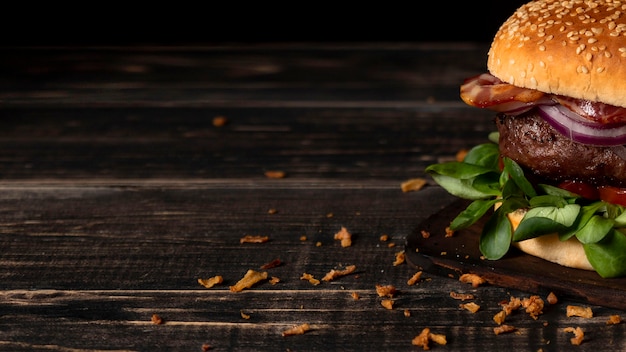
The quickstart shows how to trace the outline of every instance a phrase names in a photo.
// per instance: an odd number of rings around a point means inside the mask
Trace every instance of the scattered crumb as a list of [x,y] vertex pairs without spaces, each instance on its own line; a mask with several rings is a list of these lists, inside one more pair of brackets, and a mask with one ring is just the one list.
[[486,282],[486,280],[478,275],[466,273],[467,274],[463,274],[459,277],[459,281],[460,281],[464,283],[471,283],[472,287],[476,288],[477,287],[478,287]]
[[406,192],[417,191],[421,190],[426,184],[427,182],[425,179],[421,178],[414,178],[405,181],[401,183],[401,188],[402,192]]
[[245,235],[244,237],[240,238],[240,243],[264,243],[269,241],[269,236],[253,235]]
[[411,312],[407,309],[406,308],[403,312],[403,313],[405,317],[409,317],[411,316]]
[[553,305],[557,303],[558,303],[558,299],[556,295],[552,292],[550,292],[547,297],[546,299],[549,304]]
[[468,150],[466,149],[461,149],[456,153],[455,158],[455,160],[459,162],[462,162],[465,158],[468,153]]
[[313,275],[307,273],[303,273],[300,279],[302,280],[306,280],[310,283],[314,285],[319,285],[321,282],[313,277]]
[[376,291],[379,297],[388,297],[393,298],[397,293],[397,289],[392,285],[387,285],[383,286],[377,284],[376,287]]
[[225,126],[228,122],[228,120],[226,117],[222,116],[215,116],[212,121],[213,126],[217,127],[221,127]]
[[481,307],[477,304],[473,302],[469,302],[467,303],[463,303],[458,306],[461,308],[467,310],[473,313],[476,313],[480,308]]
[[240,314],[243,319],[249,320],[252,317],[248,314],[244,313],[244,311],[242,310],[240,310]]
[[430,233],[430,232],[425,230],[421,230],[421,234],[424,239],[425,239],[429,238],[431,234]]
[[429,345],[429,341],[432,341],[438,344],[442,345],[446,345],[447,341],[445,335],[441,334],[433,334],[430,332],[430,328],[424,328],[420,334],[416,336],[412,339],[412,345],[419,346],[423,348],[423,350],[428,350],[430,349]]
[[345,227],[341,227],[341,229],[339,232],[335,233],[334,238],[336,240],[340,240],[341,242],[341,246],[343,247],[347,247],[351,246],[352,242],[352,235]]
[[472,294],[467,293],[463,294],[464,293],[459,293],[452,291],[450,293],[450,297],[454,298],[455,299],[463,301],[467,300],[471,300],[474,299],[474,295]]
[[306,235],[302,235],[301,237],[300,235],[300,241],[307,241],[307,237]]
[[607,320],[606,325],[614,325],[619,324],[623,321],[622,320],[620,315],[610,315],[608,319]]
[[528,313],[535,321],[542,312],[543,314],[544,302],[538,295],[534,295],[527,298],[522,299],[521,304],[526,309],[526,313]]
[[579,327],[574,328],[572,327],[568,327],[564,328],[564,332],[569,332],[574,334],[574,337],[571,338],[570,341],[572,345],[579,345],[583,342],[584,338],[584,331]]
[[268,210],[268,214],[274,214],[278,213],[277,209],[271,208],[269,209]]
[[280,282],[280,279],[278,277],[272,276],[268,281],[271,285],[275,285]]
[[342,276],[344,276],[353,273],[356,269],[356,265],[349,265],[351,266],[347,266],[344,270],[339,270],[331,269],[322,279],[322,281],[331,281]]
[[214,286],[223,282],[223,277],[218,275],[207,279],[199,278],[198,279],[198,283],[206,288],[211,288]]
[[506,303],[501,304],[506,315],[510,315],[513,311],[519,309],[522,305],[522,300],[516,297],[511,296],[508,302]]
[[322,246],[322,242],[318,241],[317,243],[316,241],[316,247],[321,247]]
[[352,291],[351,296],[353,299],[354,300],[359,300],[360,298],[359,294],[357,292],[353,292]]
[[392,310],[393,308],[394,301],[390,299],[385,299],[381,301],[381,305],[385,308],[389,310]]
[[251,287],[257,283],[263,280],[267,279],[268,275],[267,272],[258,272],[251,269],[246,272],[243,278],[239,280],[236,284],[230,287],[230,292],[240,292],[246,289]]
[[158,314],[153,314],[151,317],[151,322],[156,325],[160,325],[163,324],[164,321],[163,320]]
[[201,347],[202,351],[205,352],[206,352],[212,349],[212,346],[208,344],[203,344]]
[[493,316],[493,319],[496,324],[501,325],[503,324],[506,318],[507,314],[505,310],[501,310]]
[[568,305],[566,309],[566,313],[567,317],[577,316],[583,318],[591,318],[593,317],[593,313],[590,307],[584,307],[578,306]]
[[405,262],[405,253],[404,251],[400,251],[395,254],[395,261],[393,262],[393,266],[397,266]]
[[277,258],[277,259],[272,260],[272,261],[261,266],[260,269],[261,269],[265,270],[274,268],[282,265],[283,264],[281,260]]
[[407,284],[410,286],[412,286],[419,282],[423,273],[422,271],[417,271],[412,277],[408,279]]
[[381,242],[385,242],[389,240],[389,236],[386,234],[382,234],[384,235],[381,235],[379,239],[380,239]]
[[445,230],[445,236],[446,238],[453,237],[455,233],[455,231],[451,230],[451,228],[450,227],[446,227]]
[[275,179],[278,179],[286,177],[286,173],[284,171],[276,170],[269,170],[271,171],[267,171],[263,174],[268,178]]
[[303,323],[305,324],[298,325],[283,331],[282,336],[302,335],[303,334],[310,330],[310,327],[308,323]]
[[494,334],[497,335],[505,333],[508,333],[516,331],[516,329],[514,326],[508,325],[501,325],[497,327],[495,327],[493,328]]

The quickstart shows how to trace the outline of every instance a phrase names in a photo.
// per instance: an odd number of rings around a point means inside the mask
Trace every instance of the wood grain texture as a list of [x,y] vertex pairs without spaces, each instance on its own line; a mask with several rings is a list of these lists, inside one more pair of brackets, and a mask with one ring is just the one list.
[[[214,351],[416,351],[410,341],[426,327],[447,337],[447,346],[430,344],[434,351],[538,351],[626,349],[625,324],[606,326],[608,316],[624,312],[593,304],[594,318],[566,317],[566,305],[581,303],[566,299],[548,306],[536,320],[520,310],[506,319],[517,332],[495,336],[493,317],[511,296],[525,298],[532,293],[490,285],[474,288],[453,278],[426,273],[415,286],[406,282],[418,269],[405,262],[394,266],[397,254],[404,250],[405,237],[414,233],[422,222],[455,200],[425,176],[424,168],[431,163],[454,158],[456,151],[485,141],[494,124],[492,113],[467,107],[457,97],[462,79],[483,71],[487,46],[473,43],[339,44],[277,43],[272,44],[171,47],[106,47],[0,48],[0,351],[202,351],[204,343]],[[265,281],[239,293],[228,290],[248,271],[280,258],[282,265],[266,271],[281,280],[274,285]],[[339,269],[355,264],[357,272],[316,286],[300,278],[306,272],[319,279],[332,269]],[[398,291],[392,311],[382,307],[375,285],[394,285]],[[459,307],[460,301],[450,297],[450,291],[473,294],[480,311],[473,313]],[[400,183],[414,177],[427,178],[427,186],[419,192],[401,192]],[[585,329],[585,342],[579,346],[571,346],[568,325]],[[333,237],[343,226],[353,234],[352,246],[343,248]],[[303,335],[282,337],[284,330],[307,322],[312,329]],[[207,290],[196,280],[222,274],[224,283]],[[267,243],[239,243],[247,234],[269,236]],[[269,170],[285,171],[286,178],[272,179],[264,175]],[[213,118],[224,116],[228,124],[215,127]],[[151,322],[153,313],[163,318],[163,325]]]

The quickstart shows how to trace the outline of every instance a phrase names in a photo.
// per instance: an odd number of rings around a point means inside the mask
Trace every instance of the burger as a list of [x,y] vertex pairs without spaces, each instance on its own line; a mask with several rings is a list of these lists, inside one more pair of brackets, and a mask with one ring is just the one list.
[[494,131],[486,142],[471,148],[463,159],[427,166],[426,171],[436,182],[453,195],[470,200],[468,207],[452,220],[450,227],[457,231],[470,226],[483,217],[489,217],[481,231],[479,246],[481,253],[489,260],[500,259],[516,248],[527,253],[567,267],[595,271],[603,278],[626,276],[626,2],[607,0],[535,0],[522,5],[499,27],[487,54],[487,72],[467,79],[460,86],[460,98],[470,106],[494,111]]

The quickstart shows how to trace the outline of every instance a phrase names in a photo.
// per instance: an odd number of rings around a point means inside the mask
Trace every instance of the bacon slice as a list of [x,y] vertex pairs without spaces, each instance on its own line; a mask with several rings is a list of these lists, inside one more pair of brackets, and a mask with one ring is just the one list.
[[489,73],[484,73],[465,80],[461,86],[460,93],[462,100],[469,105],[481,108],[485,108],[499,112],[504,112],[510,115],[518,115],[529,110],[538,105],[551,105],[560,104],[585,120],[601,124],[626,124],[626,108],[611,105],[602,103],[545,93],[536,90],[518,87],[504,82]]
[[520,114],[534,107],[540,99],[544,103],[551,103],[550,99],[544,99],[546,94],[540,91],[522,88],[506,83],[494,76],[488,73],[484,73],[467,79],[461,87],[461,97],[463,101],[469,105],[481,108],[487,108],[495,111]]

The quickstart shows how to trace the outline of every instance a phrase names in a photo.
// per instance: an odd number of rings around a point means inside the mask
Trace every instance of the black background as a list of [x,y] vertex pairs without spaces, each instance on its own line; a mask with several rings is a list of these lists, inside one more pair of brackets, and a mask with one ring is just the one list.
[[418,41],[471,41],[490,42],[498,28],[524,1],[499,1],[484,0],[480,1],[443,2],[411,1],[399,3],[375,2],[371,4],[360,2],[349,4],[342,2],[291,2],[286,4],[231,2],[227,4],[209,2],[187,3],[148,3],[144,6],[133,7],[127,3],[90,3],[86,6],[80,4],[69,7],[55,7],[43,8],[40,4],[3,13],[1,41],[3,45],[144,45],[216,44],[229,42],[252,43],[257,42],[314,41],[330,42],[361,41],[409,42]]

